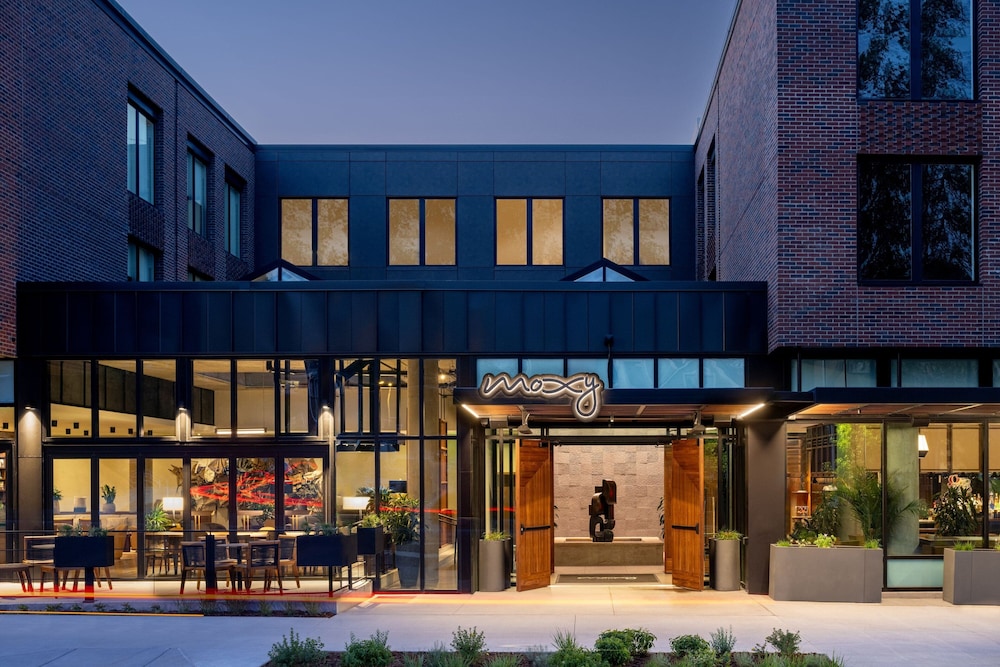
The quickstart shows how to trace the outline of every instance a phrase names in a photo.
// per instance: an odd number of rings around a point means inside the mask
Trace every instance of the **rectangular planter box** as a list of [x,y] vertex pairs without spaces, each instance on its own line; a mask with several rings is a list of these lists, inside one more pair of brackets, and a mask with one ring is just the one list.
[[358,553],[365,555],[374,555],[381,554],[385,548],[385,544],[384,531],[382,526],[376,526],[374,527],[360,527],[357,529]]
[[346,566],[356,562],[358,554],[358,543],[356,534],[346,535],[305,535],[297,537],[297,565],[302,566]]
[[803,601],[876,603],[881,602],[883,575],[883,550],[844,546],[829,548],[821,548],[810,546],[781,547],[771,544],[769,570],[769,596],[776,600]]
[[1000,604],[1000,551],[992,549],[979,549],[971,551],[958,551],[946,547],[944,556],[943,600],[953,604],[969,604],[996,605]]
[[113,536],[98,537],[82,536],[64,536],[54,538],[54,546],[53,558],[55,567],[109,567],[114,565],[115,557],[114,540]]

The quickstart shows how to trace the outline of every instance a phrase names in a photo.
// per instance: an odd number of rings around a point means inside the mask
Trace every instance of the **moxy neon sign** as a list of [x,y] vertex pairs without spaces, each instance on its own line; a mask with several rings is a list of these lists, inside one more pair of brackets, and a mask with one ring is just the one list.
[[567,377],[550,374],[546,374],[530,376],[520,373],[512,377],[508,373],[484,374],[478,390],[480,396],[487,399],[499,394],[506,397],[514,397],[518,396],[554,400],[567,396],[572,397],[571,406],[575,417],[582,421],[591,421],[597,417],[601,409],[604,384],[598,375],[590,373],[580,373]]

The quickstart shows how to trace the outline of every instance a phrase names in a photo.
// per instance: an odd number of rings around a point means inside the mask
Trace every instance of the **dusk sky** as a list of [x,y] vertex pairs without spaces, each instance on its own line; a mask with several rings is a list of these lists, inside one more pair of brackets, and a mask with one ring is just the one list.
[[736,0],[126,0],[117,1],[258,143],[543,144],[692,144],[720,57]]

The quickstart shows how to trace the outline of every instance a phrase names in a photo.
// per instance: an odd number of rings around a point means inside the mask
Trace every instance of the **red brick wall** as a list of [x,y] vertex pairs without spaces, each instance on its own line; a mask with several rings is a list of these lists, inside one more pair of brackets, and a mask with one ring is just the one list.
[[[52,281],[125,280],[127,275],[127,240],[130,233],[162,252],[162,276],[168,280],[187,280],[185,146],[190,134],[213,152],[210,210],[221,211],[210,220],[212,250],[207,273],[219,279],[230,277],[223,245],[224,165],[228,165],[245,179],[245,228],[252,231],[253,145],[222,118],[220,112],[198,95],[128,27],[128,21],[102,0],[16,0],[0,4],[1,41],[0,59],[0,173],[0,357],[16,354],[14,301],[15,281]],[[156,208],[130,201],[126,187],[126,106],[130,85],[160,109],[157,120]],[[248,234],[246,268],[252,265],[252,238]]]
[[[858,102],[856,79],[856,3],[852,0],[789,0],[772,3],[744,0],[740,5],[696,152],[697,169],[703,164],[705,151],[713,139],[717,141],[721,227],[720,280],[766,280],[769,284],[769,343],[772,350],[787,347],[920,347],[991,346],[1000,342],[996,311],[997,223],[993,202],[997,181],[997,74],[983,66],[1000,54],[995,30],[1000,8],[980,2],[978,18],[978,102]],[[979,285],[958,287],[861,287],[857,280],[856,211],[856,166],[858,154],[981,157],[978,230]],[[776,53],[774,65],[763,59],[760,53]]]

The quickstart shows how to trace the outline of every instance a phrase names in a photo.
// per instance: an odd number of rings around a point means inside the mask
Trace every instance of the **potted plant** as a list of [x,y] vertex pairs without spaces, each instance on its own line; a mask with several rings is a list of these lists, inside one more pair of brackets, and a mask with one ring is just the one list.
[[957,541],[953,546],[944,549],[943,600],[952,604],[1000,604],[1000,541],[991,549],[977,548],[977,541]]
[[419,558],[420,554],[419,533],[419,500],[404,493],[392,495],[382,513],[382,520],[391,543],[401,586],[405,588],[416,587],[419,577]]
[[101,489],[101,493],[104,503],[101,509],[101,513],[114,513],[116,509],[114,502],[116,498],[116,487],[108,484],[104,484]]
[[796,542],[781,540],[770,546],[769,578],[769,595],[776,600],[787,600],[833,602],[882,602],[883,552],[877,540],[867,540],[863,546],[836,545],[836,537],[821,533],[811,542]]
[[52,494],[53,504],[53,513],[60,513],[60,502],[62,498],[62,492],[58,489],[54,489]]
[[165,531],[173,525],[173,520],[163,508],[161,503],[157,502],[145,515],[145,530],[151,532],[156,532]]
[[507,557],[508,549],[510,545],[510,536],[501,530],[487,531],[479,541],[479,590],[493,592],[505,590],[510,584],[510,563]]
[[358,552],[357,535],[342,535],[334,525],[327,523],[316,524],[316,531],[311,533],[308,529],[306,534],[297,537],[296,542],[297,565],[302,566],[344,567],[352,565],[357,559]]
[[109,567],[114,564],[114,538],[108,534],[106,529],[94,525],[86,534],[79,527],[63,526],[54,541],[53,562],[56,568],[82,568]]
[[741,581],[741,550],[742,534],[734,530],[719,530],[710,542],[710,584],[713,589],[721,591],[732,591],[740,589]]

